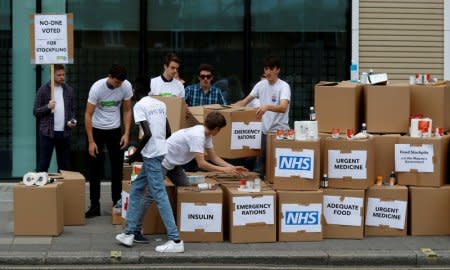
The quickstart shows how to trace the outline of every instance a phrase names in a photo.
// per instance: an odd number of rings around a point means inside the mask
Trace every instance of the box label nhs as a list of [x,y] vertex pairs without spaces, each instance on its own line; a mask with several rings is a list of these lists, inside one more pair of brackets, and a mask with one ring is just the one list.
[[297,232],[301,231],[310,232],[321,232],[322,230],[321,222],[322,208],[322,204],[318,203],[314,204],[305,205],[295,204],[282,204],[281,207],[282,215],[281,220],[281,232]]
[[289,148],[276,148],[275,151],[276,162],[275,169],[275,177],[285,177],[298,176],[302,178],[313,179],[314,177],[314,150],[306,149],[301,150],[303,151],[294,151]]

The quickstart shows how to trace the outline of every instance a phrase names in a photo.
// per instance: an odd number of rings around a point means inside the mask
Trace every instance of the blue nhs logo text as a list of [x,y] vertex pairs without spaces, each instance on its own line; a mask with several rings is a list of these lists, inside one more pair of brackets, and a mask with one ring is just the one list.
[[311,159],[310,157],[298,156],[280,156],[279,159],[278,167],[279,169],[288,170],[307,170],[305,171],[311,170]]
[[317,211],[287,211],[285,217],[285,224],[288,225],[318,225],[319,223],[319,212]]

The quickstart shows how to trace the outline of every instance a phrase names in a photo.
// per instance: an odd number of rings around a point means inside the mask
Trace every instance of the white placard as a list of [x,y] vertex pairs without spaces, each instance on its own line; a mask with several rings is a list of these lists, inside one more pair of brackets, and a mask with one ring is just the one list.
[[434,157],[434,149],[432,144],[424,144],[420,146],[415,146],[408,144],[395,144],[395,170],[398,172],[409,172],[412,170],[416,170],[419,172],[434,172],[433,155]]
[[298,232],[302,231],[309,232],[321,232],[322,230],[321,220],[322,208],[322,204],[318,203],[314,204],[307,205],[291,204],[282,204],[281,207],[282,214],[281,223],[281,232]]
[[361,210],[364,204],[363,198],[353,197],[345,197],[343,201],[340,200],[342,196],[334,196],[324,195],[323,202],[323,207],[324,217],[327,224],[343,225],[352,226],[362,226],[362,214]]
[[353,179],[367,179],[367,151],[363,150],[354,150],[349,153],[342,153],[338,150],[328,150],[328,178],[338,178],[350,177]]
[[233,226],[243,226],[248,224],[257,223],[274,224],[274,195],[264,195],[264,196],[252,198],[251,196],[245,196],[233,197],[233,203],[234,207],[233,212]]
[[243,149],[244,145],[252,149],[261,149],[261,132],[262,134],[261,127],[262,127],[261,122],[250,122],[248,125],[243,122],[232,122],[231,137],[231,149],[234,150]]
[[304,149],[301,151],[293,151],[289,148],[275,148],[275,153],[276,161],[274,177],[282,177],[299,176],[303,178],[312,179],[314,178],[314,150],[308,149]]
[[42,15],[36,14],[34,17],[34,24],[35,60],[35,64],[62,64],[69,63],[68,50],[67,27],[67,15]]
[[122,218],[126,219],[126,215],[128,210],[129,204],[129,197],[130,197],[128,192],[124,191],[122,191],[121,194],[122,205],[122,209],[121,214]]
[[181,212],[180,231],[185,232],[193,232],[197,229],[201,229],[205,232],[222,232],[222,204],[216,203],[208,203],[205,205],[197,205],[194,203],[181,203]]
[[400,229],[405,229],[405,221],[407,205],[407,201],[397,201],[399,200],[391,201],[382,201],[378,198],[368,198],[368,203],[366,213],[366,226],[373,226],[386,225],[391,228]]

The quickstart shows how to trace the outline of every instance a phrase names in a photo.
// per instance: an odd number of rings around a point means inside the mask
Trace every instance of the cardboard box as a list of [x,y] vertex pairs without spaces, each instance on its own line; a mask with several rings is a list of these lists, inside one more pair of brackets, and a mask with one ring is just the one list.
[[316,191],[277,191],[278,203],[278,241],[319,241],[323,239],[322,230],[322,213],[323,193],[321,189]]
[[167,116],[171,129],[172,133],[176,131],[185,127],[186,117],[186,104],[184,98],[180,97],[170,96],[151,96],[154,98],[158,99],[166,104],[167,112]]
[[361,124],[362,104],[362,85],[346,83],[340,83],[335,86],[322,86],[316,85],[314,90],[315,100],[315,108],[317,120],[318,120],[319,132],[323,132],[330,133],[333,128],[339,128],[343,134],[348,129],[353,129],[355,132],[360,129]]
[[227,124],[217,135],[213,137],[213,143],[216,154],[223,158],[238,158],[256,156],[260,156],[261,138],[262,133],[261,128],[261,121],[256,118],[256,109],[247,107],[236,107],[217,105],[204,105],[204,113],[205,119],[210,111],[219,111],[225,117]]
[[63,183],[53,183],[41,187],[37,186],[28,187],[21,183],[19,183],[14,186],[13,194],[14,198],[14,234],[17,235],[40,236],[57,236],[63,232],[64,226],[64,214]]
[[237,186],[228,185],[224,185],[225,196],[227,204],[227,209],[229,214],[228,221],[228,225],[229,239],[231,243],[247,243],[270,242],[276,242],[276,193],[265,185],[260,193],[239,192]]
[[411,114],[421,114],[432,119],[433,123],[433,127],[442,127],[444,131],[450,131],[450,84],[446,84],[438,86],[422,85],[411,86]]
[[118,208],[112,207],[112,225],[121,225],[123,223],[123,219],[121,215],[121,208]]
[[373,186],[368,189],[366,193],[366,201],[365,236],[406,236],[407,232],[408,187],[396,185],[394,186]]
[[408,85],[388,85],[384,86],[364,85],[365,107],[365,120],[367,127],[367,131],[373,133],[407,133],[409,129],[410,105],[410,91]]
[[61,170],[61,174],[62,178],[56,181],[64,183],[63,188],[64,212],[64,225],[83,225],[86,223],[85,218],[85,179],[82,174],[78,172],[68,171]]
[[270,145],[271,149],[267,149],[266,160],[266,176],[273,185],[275,190],[318,190],[320,182],[320,140],[302,141],[276,140],[275,136],[270,136],[271,141]]
[[399,134],[386,134],[374,136],[374,140],[375,148],[374,146],[375,154],[375,178],[382,175],[383,179],[389,179],[391,172],[395,170],[395,144],[397,143],[400,136]]
[[125,180],[130,181],[131,177],[132,167],[132,165],[127,163],[123,163],[123,167],[122,171],[123,175],[123,180]]
[[328,176],[329,182],[328,187],[331,188],[356,189],[366,189],[374,184],[375,154],[373,138],[358,140],[349,140],[341,138],[335,139],[330,137],[325,139],[324,171]]
[[220,187],[216,190],[198,191],[197,187],[177,187],[177,221],[180,237],[184,242],[223,242],[223,193]]
[[[403,136],[398,139],[398,144],[395,145],[395,158],[396,166],[395,166],[398,177],[398,183],[402,185],[419,186],[438,187],[444,185],[447,179],[447,155],[450,136],[446,135],[440,138],[439,137],[421,138],[414,138],[407,136]],[[430,169],[430,172],[424,172],[424,170]],[[409,151],[411,153],[402,154]]]
[[362,239],[364,234],[364,206],[365,190],[335,189],[328,189],[323,189],[323,238],[355,239]]
[[446,185],[438,188],[428,187],[409,187],[410,205],[410,231],[411,235],[416,236],[446,235],[450,235],[450,185]]
[[[153,202],[147,211],[144,217],[143,226],[143,234],[162,234],[166,233],[165,227],[162,221],[157,207],[156,202]],[[164,181],[166,187],[166,191],[168,195],[170,203],[175,214],[176,213],[175,209],[176,205],[176,196],[175,187],[173,183],[167,178],[165,178]],[[129,193],[131,186],[129,181],[122,181],[122,187],[123,191]],[[125,224],[125,221],[122,217],[123,225]]]
[[186,118],[185,127],[190,127],[201,124],[200,125],[204,123],[204,107],[202,106],[191,106],[193,107],[188,107],[189,113],[187,113]]

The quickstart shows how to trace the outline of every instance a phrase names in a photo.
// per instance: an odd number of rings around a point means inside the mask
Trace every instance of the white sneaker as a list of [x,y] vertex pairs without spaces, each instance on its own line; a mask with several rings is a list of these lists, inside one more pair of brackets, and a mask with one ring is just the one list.
[[157,246],[155,249],[155,251],[159,252],[176,253],[180,253],[184,252],[184,242],[182,241],[179,242],[181,243],[176,243],[172,240],[170,240],[165,243],[165,244]]
[[134,238],[134,234],[130,234],[122,233],[117,235],[116,234],[116,239],[124,245],[130,247],[133,245]]

